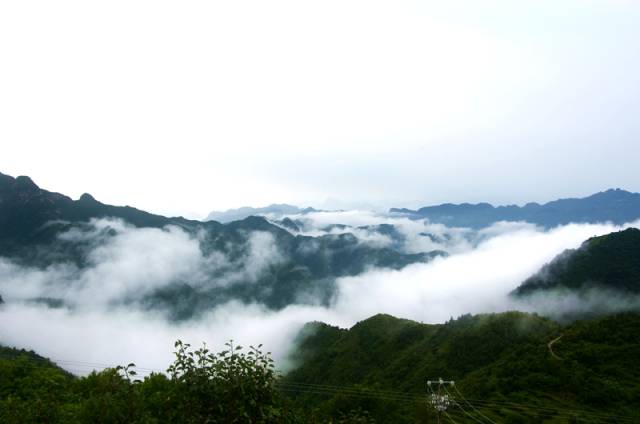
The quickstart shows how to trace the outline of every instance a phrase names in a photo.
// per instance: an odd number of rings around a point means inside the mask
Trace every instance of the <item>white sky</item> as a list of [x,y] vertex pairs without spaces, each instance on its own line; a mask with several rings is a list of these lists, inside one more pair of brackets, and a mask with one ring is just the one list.
[[282,202],[323,207],[414,206],[451,201],[518,203],[584,195],[614,186],[640,192],[640,175],[637,164],[640,151],[640,2],[604,0],[548,1],[448,1],[444,2],[254,1],[22,1],[0,1],[0,172],[33,177],[40,186],[76,197],[87,191],[103,202],[130,205],[165,214],[206,215],[210,210]]

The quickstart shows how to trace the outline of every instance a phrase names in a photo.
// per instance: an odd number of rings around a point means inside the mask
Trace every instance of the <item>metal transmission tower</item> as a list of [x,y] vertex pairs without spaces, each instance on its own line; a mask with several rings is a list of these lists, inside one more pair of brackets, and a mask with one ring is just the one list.
[[446,389],[446,385],[455,386],[455,381],[446,381],[441,378],[437,380],[427,380],[427,389],[430,394],[430,402],[432,406],[437,412],[438,423],[441,423],[441,417],[443,413],[446,414],[447,409],[451,403],[451,399]]

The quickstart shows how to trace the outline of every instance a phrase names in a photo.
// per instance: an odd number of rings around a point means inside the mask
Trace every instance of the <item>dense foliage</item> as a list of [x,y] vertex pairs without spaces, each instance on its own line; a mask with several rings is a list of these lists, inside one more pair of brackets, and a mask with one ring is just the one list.
[[176,342],[176,361],[168,368],[168,375],[152,374],[142,380],[136,380],[135,365],[105,369],[82,378],[74,377],[34,353],[3,348],[0,357],[0,422],[5,423],[245,423],[279,423],[298,422],[296,417],[275,388],[276,376],[271,358],[256,348],[245,351],[239,346],[228,345],[228,349],[219,353],[212,353],[204,347],[193,351],[188,344]]
[[283,377],[277,377],[271,358],[255,347],[246,351],[230,343],[225,351],[214,353],[204,347],[194,350],[187,344],[176,342],[176,358],[165,374],[154,373],[138,381],[133,365],[106,369],[81,378],[74,377],[35,353],[3,348],[0,352],[0,423],[246,423],[329,423],[435,423],[435,412],[429,405],[426,381],[442,377],[457,382],[447,389],[464,410],[454,403],[448,413],[455,422],[547,423],[600,422],[639,422],[640,413],[640,313],[626,313],[562,325],[538,316],[516,312],[462,317],[439,325],[428,325],[379,314],[346,330],[318,323],[308,324],[300,336],[296,353],[291,359],[298,366]]
[[626,230],[588,239],[578,250],[568,250],[558,256],[534,275],[528,279],[514,292],[518,295],[524,295],[543,290],[556,289],[572,290],[594,288],[622,292],[623,294],[640,293],[640,229],[630,228]]
[[[480,413],[462,401],[453,387],[448,390],[461,401],[466,412],[482,422],[488,422],[482,414],[497,422],[537,423],[544,422],[621,422],[616,417],[623,416],[637,423],[640,414],[640,314],[630,313],[583,321],[564,326],[538,316],[515,312],[500,314],[465,316],[441,325],[427,325],[383,315],[373,317],[345,330],[317,323],[309,325],[299,341],[298,367],[287,375],[282,384],[289,385],[292,398],[300,405],[311,405],[319,417],[331,417],[355,407],[366,409],[378,423],[435,422],[434,412],[426,406],[427,380],[441,377],[454,380],[457,388]],[[452,407],[450,413],[457,422],[476,422],[459,408]]]

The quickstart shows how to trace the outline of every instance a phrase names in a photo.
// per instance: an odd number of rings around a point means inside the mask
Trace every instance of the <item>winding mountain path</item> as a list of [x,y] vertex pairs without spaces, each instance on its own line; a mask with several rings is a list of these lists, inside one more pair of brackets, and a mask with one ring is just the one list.
[[558,342],[563,336],[562,333],[561,335],[554,339],[550,341],[547,345],[550,353],[554,358],[559,360],[563,360],[564,359],[560,357],[554,352],[552,347],[554,343]]

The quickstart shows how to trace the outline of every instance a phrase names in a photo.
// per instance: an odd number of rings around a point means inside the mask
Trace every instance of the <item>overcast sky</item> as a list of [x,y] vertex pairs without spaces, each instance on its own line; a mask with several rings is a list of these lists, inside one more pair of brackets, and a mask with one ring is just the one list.
[[362,207],[417,206],[442,202],[483,201],[504,204],[586,195],[612,186],[640,192],[640,2],[607,0],[545,1],[338,1],[292,2],[256,1],[23,1],[0,2],[0,173],[31,176],[40,186],[76,197],[87,191],[106,203],[133,205],[156,212],[199,217],[214,209],[283,202],[320,207]]

